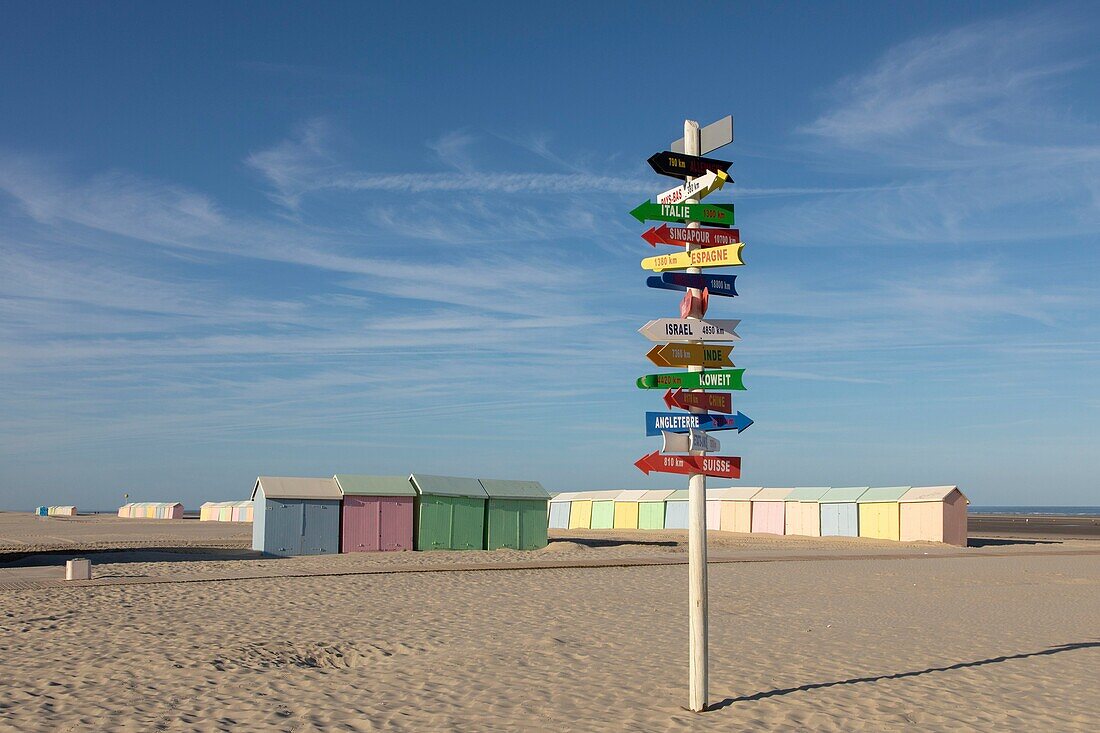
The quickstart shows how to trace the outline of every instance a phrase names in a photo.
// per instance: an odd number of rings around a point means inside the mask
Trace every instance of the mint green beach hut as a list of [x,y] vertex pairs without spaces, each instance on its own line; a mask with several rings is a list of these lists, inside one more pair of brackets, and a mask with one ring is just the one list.
[[675,490],[651,490],[644,493],[639,500],[638,519],[638,529],[665,529],[665,500],[673,494]]
[[615,498],[623,491],[619,490],[592,492],[595,496],[592,500],[591,522],[590,529],[614,529],[614,510]]

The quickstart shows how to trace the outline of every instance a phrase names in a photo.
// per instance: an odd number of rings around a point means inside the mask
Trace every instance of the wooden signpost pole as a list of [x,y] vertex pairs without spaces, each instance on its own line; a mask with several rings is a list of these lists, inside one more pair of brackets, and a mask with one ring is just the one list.
[[[705,710],[708,704],[708,608],[707,563],[706,500],[706,474],[692,474],[689,478],[689,684],[690,710],[697,712]],[[684,120],[684,154],[698,156],[702,154],[699,125],[694,120]],[[700,319],[701,290],[688,288],[693,308],[687,318]],[[690,252],[702,246],[696,242],[687,242],[685,251]],[[691,413],[706,413],[704,408],[690,407]],[[687,268],[687,273],[700,274],[701,268]],[[687,228],[700,228],[700,222],[689,222]],[[691,366],[688,371],[703,371],[703,366]],[[692,451],[692,455],[704,456],[704,451]],[[698,203],[698,198],[689,198],[687,203]]]

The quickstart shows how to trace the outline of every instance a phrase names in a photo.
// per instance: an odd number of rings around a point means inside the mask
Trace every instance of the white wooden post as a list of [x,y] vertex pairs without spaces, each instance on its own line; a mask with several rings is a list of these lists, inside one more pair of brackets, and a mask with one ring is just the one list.
[[[697,712],[705,710],[708,704],[708,600],[707,577],[706,476],[702,474],[692,474],[689,478],[689,683],[690,710]],[[684,154],[697,156],[701,154],[700,128],[697,122],[684,120]],[[701,290],[689,288],[688,293],[694,298],[690,318],[702,317],[694,299],[701,297]],[[688,242],[685,249],[690,252],[700,247],[699,243]],[[705,413],[706,409],[691,407],[691,413]],[[691,221],[686,227],[699,228],[701,223]],[[701,273],[701,268],[688,268],[687,273]],[[688,371],[703,371],[702,366],[690,366]],[[699,203],[699,198],[688,198],[686,203]],[[706,455],[701,451],[692,451],[693,455]]]

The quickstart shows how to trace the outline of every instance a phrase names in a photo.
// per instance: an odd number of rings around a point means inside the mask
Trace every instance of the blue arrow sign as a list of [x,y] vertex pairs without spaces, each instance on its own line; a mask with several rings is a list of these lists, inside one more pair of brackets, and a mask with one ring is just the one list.
[[666,284],[680,286],[676,289],[696,288],[700,290],[707,288],[711,295],[737,296],[735,285],[736,275],[711,275],[676,272],[667,272],[662,274],[661,278]]
[[754,422],[742,413],[738,412],[734,415],[678,413],[662,412],[646,412],[646,436],[659,436],[662,431],[684,433],[693,428],[708,431],[736,429],[740,433]]
[[683,285],[674,284],[666,281],[660,276],[649,276],[646,281],[647,286],[651,288],[679,291],[686,291],[687,287]]

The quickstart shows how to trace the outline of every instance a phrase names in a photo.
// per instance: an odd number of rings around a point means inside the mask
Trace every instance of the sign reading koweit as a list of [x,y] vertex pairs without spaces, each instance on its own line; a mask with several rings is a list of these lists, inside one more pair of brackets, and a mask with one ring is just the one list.
[[636,380],[637,388],[642,389],[664,389],[668,388],[693,389],[704,389],[745,390],[743,383],[743,377],[744,369],[730,369],[698,372],[680,372],[645,375]]

